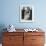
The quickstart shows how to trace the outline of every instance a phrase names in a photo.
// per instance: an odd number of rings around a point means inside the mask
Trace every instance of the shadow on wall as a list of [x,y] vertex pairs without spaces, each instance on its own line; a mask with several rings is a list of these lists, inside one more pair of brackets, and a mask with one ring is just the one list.
[[0,24],[0,43],[2,43],[2,38],[3,34],[1,34],[7,30],[4,31],[3,29],[7,27],[3,24]]

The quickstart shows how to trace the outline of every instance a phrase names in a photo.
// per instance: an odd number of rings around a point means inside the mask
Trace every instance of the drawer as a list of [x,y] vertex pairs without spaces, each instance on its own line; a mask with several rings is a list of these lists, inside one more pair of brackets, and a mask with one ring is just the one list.
[[23,46],[23,43],[19,44],[18,43],[16,44],[2,44],[2,46]]
[[32,43],[35,44],[43,44],[44,42],[44,36],[32,36]]
[[44,46],[44,44],[32,44],[32,46]]
[[4,32],[3,35],[6,36],[23,36],[23,32]]
[[24,36],[32,36],[30,35],[35,36],[44,36],[44,32],[24,32]]
[[13,40],[4,40],[3,42],[3,46],[22,46],[23,44],[23,39],[21,38],[17,38]]
[[7,43],[6,44],[10,43],[21,42],[23,41],[23,36],[4,36],[3,39],[3,43]]
[[11,44],[2,44],[2,46],[15,46],[17,45]]

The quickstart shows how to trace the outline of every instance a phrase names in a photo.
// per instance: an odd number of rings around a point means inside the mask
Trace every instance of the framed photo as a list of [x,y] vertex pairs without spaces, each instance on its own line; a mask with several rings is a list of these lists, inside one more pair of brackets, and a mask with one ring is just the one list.
[[30,5],[20,5],[20,21],[23,22],[33,22],[34,20],[34,7]]

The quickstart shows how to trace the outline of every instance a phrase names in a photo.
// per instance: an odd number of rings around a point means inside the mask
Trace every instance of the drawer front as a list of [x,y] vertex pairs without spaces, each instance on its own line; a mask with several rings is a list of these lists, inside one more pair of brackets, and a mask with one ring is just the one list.
[[4,36],[3,39],[3,46],[7,46],[5,45],[12,46],[23,46],[23,36]]
[[3,35],[3,43],[2,41],[3,45],[4,46],[23,46],[23,32],[4,32]]
[[4,32],[3,35],[6,36],[23,36],[23,32]]
[[44,36],[46,34],[43,32],[26,32],[25,31],[24,36],[32,36],[30,35],[35,36]]
[[42,44],[32,44],[32,46],[45,46]]
[[32,44],[44,44],[44,36],[32,36]]
[[23,41],[23,36],[4,36],[3,39],[3,43],[11,43],[18,42],[19,40],[19,42]]
[[23,46],[23,44],[2,44],[2,46]]
[[43,45],[44,43],[44,36],[24,36],[24,45],[26,46],[27,45],[31,46],[32,45],[40,45],[38,44]]

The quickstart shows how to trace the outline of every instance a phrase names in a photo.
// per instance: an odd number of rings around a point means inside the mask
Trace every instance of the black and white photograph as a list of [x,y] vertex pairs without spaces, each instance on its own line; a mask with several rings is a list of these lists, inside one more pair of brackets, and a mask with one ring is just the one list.
[[34,17],[33,13],[34,15],[33,11],[33,7],[28,5],[22,5],[22,7],[20,7],[20,21],[23,22],[32,22]]

